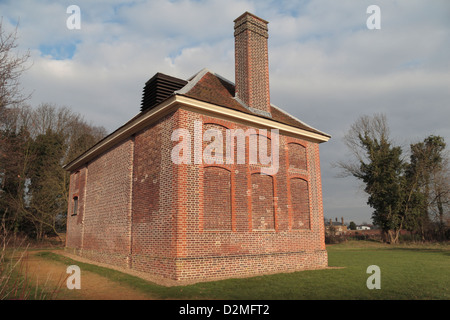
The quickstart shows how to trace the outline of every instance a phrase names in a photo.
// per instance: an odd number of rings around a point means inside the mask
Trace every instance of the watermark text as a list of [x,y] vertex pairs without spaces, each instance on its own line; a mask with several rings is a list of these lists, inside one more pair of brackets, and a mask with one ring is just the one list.
[[[194,121],[194,134],[193,141],[189,129],[180,128],[173,131],[171,138],[172,141],[179,142],[173,148],[171,154],[171,159],[174,164],[204,164],[211,165],[216,164],[221,165],[228,164],[245,164],[247,156],[246,143],[248,138],[248,164],[260,166],[261,173],[269,175],[273,175],[277,173],[279,168],[279,129],[271,129],[269,134],[268,130],[264,129],[248,129],[244,131],[243,129],[226,129],[224,134],[219,129],[210,129],[203,131],[203,125],[201,121]],[[203,150],[203,142],[208,142],[205,148]]]
[[71,5],[67,8],[66,13],[68,14],[72,14],[67,18],[66,23],[66,25],[69,30],[77,30],[81,29],[81,11],[79,6],[75,5]]

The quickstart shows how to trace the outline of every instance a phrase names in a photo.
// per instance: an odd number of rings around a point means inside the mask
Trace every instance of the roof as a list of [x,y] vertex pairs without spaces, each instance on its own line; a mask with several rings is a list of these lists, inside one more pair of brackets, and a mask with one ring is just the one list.
[[[235,91],[234,83],[204,68],[188,80],[184,80],[158,73],[147,82],[144,88],[141,110],[137,115],[63,167],[67,170],[74,170],[88,162],[106,150],[146,127],[150,123],[168,113],[170,108],[184,104],[201,109],[214,108],[214,112],[230,115],[239,118],[247,117],[252,122],[280,128],[280,130],[284,130],[323,142],[328,141],[331,136],[308,125],[274,105],[271,105],[271,114],[262,114],[256,110],[246,105],[234,97]],[[156,96],[152,97],[153,92]]]
[[141,105],[141,111],[151,108],[155,106],[164,100],[171,95],[175,91],[184,87],[188,82],[184,80],[169,76],[161,73],[156,73],[151,79],[146,82],[144,89]]
[[233,83],[219,75],[212,72],[207,69],[203,69],[189,80],[187,85],[174,93],[221,106],[249,114],[253,114],[265,118],[269,119],[305,130],[320,134],[329,137],[331,135],[318,130],[303,122],[279,108],[272,104],[271,107],[270,114],[264,114],[255,109],[247,106],[242,102],[235,98],[235,87]]

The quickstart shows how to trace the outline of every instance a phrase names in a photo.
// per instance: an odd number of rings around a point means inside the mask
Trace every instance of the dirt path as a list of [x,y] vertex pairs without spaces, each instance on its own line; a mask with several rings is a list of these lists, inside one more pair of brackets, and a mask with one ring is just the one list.
[[[47,294],[47,298],[65,299],[100,300],[152,300],[152,298],[139,291],[125,285],[122,285],[108,279],[92,272],[81,270],[81,289],[75,289],[69,290],[66,285],[67,269],[68,266],[60,262],[52,261],[36,256],[37,252],[30,252],[24,259],[26,270],[29,277],[33,283],[38,285],[38,288],[45,288],[51,292]],[[55,297],[52,293],[54,288],[59,288],[59,292]],[[37,299],[39,299],[40,294],[38,289]],[[31,297],[35,294],[34,292]]]

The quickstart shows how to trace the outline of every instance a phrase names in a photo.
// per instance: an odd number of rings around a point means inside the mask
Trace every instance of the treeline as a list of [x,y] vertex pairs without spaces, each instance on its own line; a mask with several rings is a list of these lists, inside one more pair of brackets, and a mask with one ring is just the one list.
[[96,127],[87,123],[80,114],[72,112],[69,108],[44,104],[34,109],[25,104],[30,97],[20,85],[20,76],[30,67],[28,61],[30,52],[21,53],[17,52],[17,28],[12,32],[5,32],[0,18],[0,226],[0,239],[6,231],[13,231],[15,235],[21,233],[39,240],[49,235],[56,235],[65,229],[69,182],[69,173],[63,170],[63,165],[87,149],[107,134],[103,127]]
[[28,106],[12,107],[6,107],[0,110],[0,216],[4,219],[7,229],[24,234],[41,241],[45,236],[56,235],[65,229],[69,183],[69,174],[61,167],[67,162],[80,154],[106,135],[106,130],[102,127],[93,126],[87,123],[80,114],[76,113],[65,107],[60,107],[44,104],[34,109]]
[[450,177],[449,161],[445,142],[443,137],[431,135],[418,142],[411,144],[406,151],[391,141],[386,115],[361,116],[354,124],[343,140],[351,152],[352,158],[338,163],[345,176],[349,175],[355,177],[363,182],[365,192],[369,195],[367,203],[374,209],[372,216],[373,224],[377,226],[382,230],[385,241],[391,243],[398,242],[401,231],[405,230],[421,240],[435,240],[442,241],[450,239],[449,217]]

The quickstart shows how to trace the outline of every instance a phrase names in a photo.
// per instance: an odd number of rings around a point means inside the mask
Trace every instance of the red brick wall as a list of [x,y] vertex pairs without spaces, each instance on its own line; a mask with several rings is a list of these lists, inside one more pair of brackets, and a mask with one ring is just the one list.
[[[87,167],[82,167],[70,176],[69,195],[68,203],[67,234],[66,241],[66,246],[77,250],[81,249],[82,241],[82,224],[85,208],[85,189],[87,174]],[[77,215],[73,215],[74,213],[74,197],[78,197],[78,206]]]
[[[174,279],[206,279],[287,271],[327,266],[327,255],[325,250],[320,171],[319,147],[316,143],[280,135],[279,162],[280,166],[278,172],[272,176],[259,175],[260,164],[248,165],[249,155],[247,147],[245,164],[194,164],[194,121],[201,121],[205,124],[202,131],[211,128],[248,130],[248,126],[179,109],[99,157],[80,170],[81,176],[87,174],[86,199],[83,218],[83,229],[77,222],[77,217],[68,216],[67,248],[81,249],[81,254],[96,260],[119,265]],[[171,149],[179,143],[171,140],[171,134],[175,128],[187,128],[191,134],[192,164],[174,165],[171,160]],[[75,186],[75,172],[71,179],[71,197],[84,188]],[[239,146],[234,145],[235,157]]]
[[131,220],[131,191],[133,151],[133,138],[124,141],[87,165],[86,206],[83,222],[83,235],[82,255],[96,260],[126,266],[128,262],[130,249],[129,245]]
[[290,168],[302,170],[307,170],[307,162],[306,147],[300,144],[296,143],[290,143],[288,144],[289,156],[289,164]]
[[[130,231],[131,213],[131,181],[133,149],[133,142],[131,138],[119,144],[94,160],[77,172],[71,173],[71,178],[67,224],[66,248],[94,260],[124,266],[128,264],[130,250],[129,241],[131,235]],[[72,216],[73,206],[73,196],[79,196],[79,212],[78,216]]]
[[[322,209],[318,144],[280,135],[280,167],[278,173],[271,177],[258,174],[260,165],[251,166],[244,164],[216,165],[229,171],[230,175],[223,175],[223,185],[231,185],[232,195],[226,199],[231,199],[231,230],[207,230],[207,220],[213,212],[210,206],[217,199],[216,206],[218,211],[224,198],[220,187],[216,194],[207,194],[210,165],[187,165],[180,172],[179,180],[186,181],[190,187],[179,190],[184,198],[189,199],[184,208],[186,212],[183,217],[182,246],[178,256],[177,279],[225,277],[259,273],[266,273],[327,266],[327,255],[325,249],[323,233],[323,213]],[[189,129],[193,134],[193,121],[202,120],[206,128],[217,127],[248,130],[247,126],[183,110],[180,110],[180,126]],[[289,165],[289,147],[293,143],[302,146],[304,157],[296,163],[304,163],[298,168]],[[292,178],[295,191],[302,193],[291,198],[289,193]],[[247,151],[245,163],[248,163],[249,155]],[[305,200],[315,198],[306,205]],[[303,220],[303,225],[299,228],[299,220]],[[220,185],[219,181],[214,181],[214,185]],[[238,148],[235,144],[235,157]],[[260,222],[264,216],[264,225]],[[218,217],[223,213],[217,212]]]
[[204,224],[203,226],[204,230],[214,230],[231,231],[232,227],[231,223],[232,219],[231,208],[231,172],[224,168],[212,166],[204,167],[204,201],[203,199],[204,207]]
[[250,178],[252,187],[249,191],[251,192],[251,202],[252,230],[275,230],[274,194],[274,188],[273,177],[259,173],[253,173]]
[[171,160],[171,150],[174,144],[171,140],[171,136],[178,115],[171,114],[135,135],[133,186],[132,254],[131,268],[141,271],[150,271],[168,277],[174,277],[175,272],[173,262],[176,254],[175,247],[175,241],[177,198],[176,172]]
[[292,206],[292,229],[310,229],[310,215],[309,192],[308,183],[306,180],[299,178],[290,178],[290,187]]

